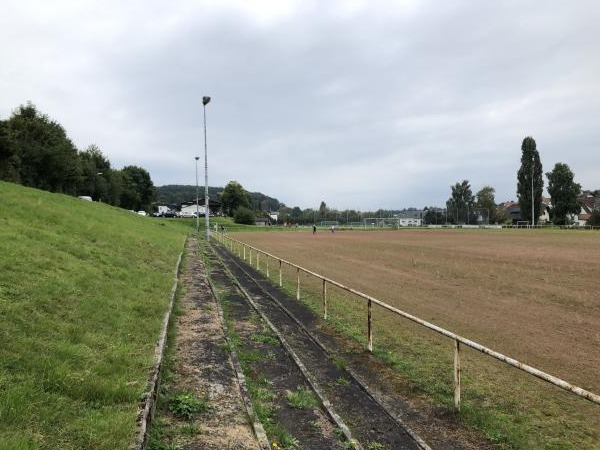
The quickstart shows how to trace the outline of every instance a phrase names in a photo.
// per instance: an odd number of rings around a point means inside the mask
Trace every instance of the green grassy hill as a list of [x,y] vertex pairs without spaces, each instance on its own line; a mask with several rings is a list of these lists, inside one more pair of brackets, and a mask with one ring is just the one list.
[[138,404],[145,389],[163,316],[166,310],[174,278],[174,268],[186,236],[193,229],[190,221],[148,218],[106,205],[0,182],[0,449],[123,449],[128,447],[135,433],[135,422]]

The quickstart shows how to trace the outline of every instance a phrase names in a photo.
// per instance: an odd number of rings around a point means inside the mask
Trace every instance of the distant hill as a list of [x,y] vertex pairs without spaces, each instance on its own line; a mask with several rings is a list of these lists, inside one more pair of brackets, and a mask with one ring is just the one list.
[[[186,202],[194,201],[196,197],[196,186],[190,185],[167,185],[156,187],[156,197],[158,203],[168,205],[179,204]],[[258,192],[249,192],[253,209],[265,211],[277,211],[285,205],[279,202],[277,199]],[[209,186],[208,189],[209,198],[215,199],[219,199],[224,187],[213,187]],[[198,193],[200,198],[204,198],[204,186],[198,188]]]
[[[156,201],[160,204],[168,205],[194,201],[196,197],[196,186],[192,185],[166,185],[164,186],[159,186],[155,187],[156,191]],[[212,187],[210,185],[208,189],[210,198],[218,198],[223,190],[223,187]],[[200,198],[204,198],[204,186],[198,188],[198,193]]]

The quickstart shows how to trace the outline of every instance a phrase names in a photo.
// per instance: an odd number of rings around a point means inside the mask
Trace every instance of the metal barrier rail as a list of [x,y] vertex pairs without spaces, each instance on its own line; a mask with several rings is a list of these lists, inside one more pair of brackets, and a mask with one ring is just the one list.
[[229,242],[229,250],[234,253],[233,248],[234,244],[238,244],[238,256],[246,260],[246,250],[249,249],[249,265],[253,265],[252,254],[254,250],[256,269],[260,270],[260,254],[267,256],[266,267],[266,273],[269,278],[269,270],[268,257],[279,261],[279,286],[282,287],[282,265],[286,264],[296,269],[297,274],[296,293],[296,299],[300,301],[300,273],[303,272],[322,280],[322,297],[324,312],[324,318],[327,319],[327,284],[330,284],[355,295],[367,301],[367,325],[368,341],[367,348],[370,353],[373,349],[373,340],[372,305],[375,304],[389,311],[449,338],[454,341],[454,402],[456,410],[460,410],[461,392],[461,369],[460,350],[461,344],[476,350],[543,380],[560,388],[573,393],[594,403],[600,405],[600,395],[571,384],[559,378],[544,372],[536,368],[509,357],[417,317],[385,303],[377,299],[340,283],[240,241],[234,239],[220,232],[217,237],[221,244],[227,247],[225,241]]

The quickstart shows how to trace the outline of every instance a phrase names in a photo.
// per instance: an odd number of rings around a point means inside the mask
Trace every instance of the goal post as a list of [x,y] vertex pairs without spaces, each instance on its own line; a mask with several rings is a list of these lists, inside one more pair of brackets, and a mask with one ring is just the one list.
[[372,217],[368,218],[363,218],[363,226],[366,228],[380,228],[389,227],[398,228],[400,224],[400,219],[393,217]]

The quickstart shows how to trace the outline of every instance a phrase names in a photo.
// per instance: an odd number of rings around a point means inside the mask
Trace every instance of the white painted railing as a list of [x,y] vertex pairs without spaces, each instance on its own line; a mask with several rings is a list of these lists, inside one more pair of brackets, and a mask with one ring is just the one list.
[[483,353],[565,390],[573,393],[594,403],[600,405],[600,396],[526,364],[484,346],[385,303],[377,299],[340,283],[240,241],[234,239],[227,235],[221,233],[212,235],[232,253],[236,254],[245,261],[248,252],[250,266],[253,266],[253,252],[255,268],[260,271],[260,255],[265,256],[266,274],[270,277],[269,258],[278,261],[279,279],[279,286],[283,287],[283,263],[296,269],[296,299],[300,301],[300,276],[301,272],[322,280],[322,298],[325,320],[328,315],[327,285],[330,284],[367,301],[367,348],[370,353],[373,349],[373,332],[372,305],[375,304],[395,314],[405,318],[454,341],[454,363],[453,367],[454,383],[454,402],[456,409],[460,410],[461,392],[461,363],[460,354],[461,344]]

